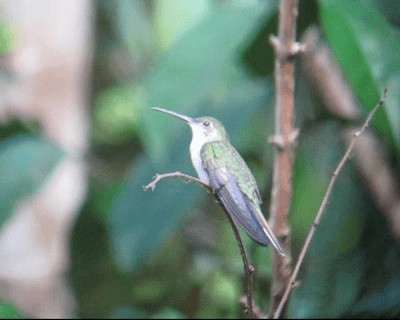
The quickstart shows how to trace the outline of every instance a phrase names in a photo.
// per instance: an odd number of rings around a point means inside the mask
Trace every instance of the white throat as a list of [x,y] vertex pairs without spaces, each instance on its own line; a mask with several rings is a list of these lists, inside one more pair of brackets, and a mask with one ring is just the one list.
[[204,145],[205,144],[211,141],[209,137],[207,137],[202,129],[194,125],[191,125],[192,134],[192,138],[190,146],[190,152],[192,163],[200,179],[208,184],[209,181],[207,173],[204,171],[201,156],[201,151]]

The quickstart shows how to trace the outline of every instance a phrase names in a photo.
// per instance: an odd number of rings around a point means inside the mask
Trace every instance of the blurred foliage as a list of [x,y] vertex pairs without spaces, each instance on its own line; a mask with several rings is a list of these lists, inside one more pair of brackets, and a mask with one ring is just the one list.
[[399,75],[400,55],[395,53],[400,51],[400,40],[398,32],[392,28],[382,15],[367,1],[360,3],[349,1],[322,0],[321,5],[321,15],[325,33],[334,53],[342,67],[342,69],[355,93],[363,106],[369,110],[375,105],[385,88],[389,91],[383,108],[385,112],[379,112],[373,120],[374,125],[382,132],[388,142],[392,142],[395,150],[400,157],[400,114],[399,110],[400,92],[400,79]]
[[[268,211],[271,185],[272,147],[265,142],[273,132],[273,52],[267,40],[269,34],[276,33],[278,1],[239,0],[235,1],[121,0],[97,0],[96,5],[95,51],[92,84],[93,95],[89,194],[71,236],[71,264],[70,279],[79,304],[79,318],[236,318],[244,315],[237,299],[244,293],[242,261],[234,237],[223,213],[212,197],[199,186],[172,179],[162,181],[153,192],[144,192],[142,188],[157,173],[177,170],[194,175],[189,155],[190,131],[184,123],[152,111],[150,107],[159,106],[192,116],[211,115],[224,123],[233,143],[245,158],[258,181],[264,202],[264,212]],[[314,317],[400,317],[400,252],[383,216],[376,207],[354,165],[349,161],[338,179],[326,211],[301,270],[301,285],[293,291],[286,313],[291,318]],[[388,149],[394,172],[400,172],[400,59],[399,13],[397,1],[302,0],[299,7],[298,38],[310,25],[318,25],[366,114],[376,103],[384,88],[389,89],[385,106],[377,113],[372,125]],[[296,76],[296,125],[301,132],[294,165],[293,200],[290,216],[293,257],[297,256],[327,186],[331,173],[345,149],[339,133],[348,124],[328,114],[300,66]],[[35,126],[12,122],[0,128],[0,203],[2,224],[19,200],[39,189],[62,155],[59,150],[40,138]],[[271,272],[269,250],[256,245],[244,234],[244,240],[257,271],[255,275],[255,300],[263,310],[267,310]],[[0,25],[0,54],[9,51],[17,38],[4,20]],[[11,312],[7,305],[1,305],[0,312]]]
[[2,55],[6,54],[12,50],[14,46],[16,40],[16,36],[14,33],[10,24],[5,21],[0,20],[0,55]]
[[62,152],[58,147],[43,139],[30,135],[17,135],[3,140],[0,144],[0,190],[3,190],[0,194],[0,226],[4,223],[11,213],[17,203],[31,195],[40,188],[62,157]]
[[[235,8],[217,8],[205,19],[187,33],[187,37],[178,40],[161,60],[154,72],[144,81],[148,99],[146,106],[164,106],[175,105],[185,107],[182,113],[195,114],[200,107],[205,114],[223,114],[229,121],[229,113],[233,114],[237,123],[241,123],[255,110],[263,106],[264,88],[260,86],[258,81],[251,80],[237,67],[235,54],[258,24],[261,17],[269,16],[272,9],[250,8],[245,9]],[[183,216],[199,197],[200,193],[195,191],[198,186],[189,187],[177,181],[160,184],[157,193],[161,195],[156,197],[151,193],[143,193],[142,188],[156,172],[173,171],[179,168],[186,173],[189,169],[187,149],[182,153],[182,145],[187,144],[189,133],[187,129],[152,112],[142,112],[142,134],[145,147],[149,155],[143,156],[131,169],[132,179],[128,179],[125,187],[116,203],[111,216],[111,237],[118,257],[124,267],[136,267],[143,263],[165,237],[178,226]],[[159,223],[160,215],[165,210],[169,216],[163,223]],[[242,20],[243,9],[252,19]],[[210,55],[210,50],[216,50],[219,55]],[[143,219],[143,212],[146,212],[146,219]],[[247,110],[241,112],[245,105]],[[169,81],[173,73],[173,81]]]
[[8,303],[1,303],[0,306],[0,318],[5,319],[21,319],[23,318],[14,306]]
[[[366,265],[361,250],[356,250],[362,248],[362,233],[365,223],[365,217],[362,213],[368,210],[363,203],[363,195],[351,164],[348,164],[343,170],[335,186],[330,202],[307,255],[302,276],[302,285],[294,290],[288,312],[288,317],[305,318],[311,317],[332,318],[340,317],[354,302],[361,289],[363,272]],[[321,123],[302,135],[296,154],[296,161],[294,169],[294,194],[290,219],[290,224],[297,227],[293,229],[293,248],[299,251],[321,202],[328,184],[330,176],[326,173],[333,170],[344,152],[341,137],[334,133],[341,130],[337,124],[330,121]]]

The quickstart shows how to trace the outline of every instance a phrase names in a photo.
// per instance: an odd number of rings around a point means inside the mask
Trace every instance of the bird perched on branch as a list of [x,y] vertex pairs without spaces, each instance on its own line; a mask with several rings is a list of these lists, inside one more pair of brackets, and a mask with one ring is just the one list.
[[175,112],[160,108],[151,108],[153,109],[174,116],[184,121],[190,126],[192,133],[192,138],[190,146],[190,154],[193,165],[200,179],[207,184],[217,196],[219,200],[231,217],[235,223],[245,230],[248,235],[256,242],[262,245],[272,244],[281,255],[285,255],[281,246],[264,217],[260,207],[261,199],[259,191],[255,180],[250,170],[245,162],[230,142],[224,127],[219,121],[211,117],[192,118]]

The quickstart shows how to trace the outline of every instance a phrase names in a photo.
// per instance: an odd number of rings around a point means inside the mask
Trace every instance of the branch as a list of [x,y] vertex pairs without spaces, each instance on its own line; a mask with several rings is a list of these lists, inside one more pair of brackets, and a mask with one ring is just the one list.
[[357,104],[357,100],[343,74],[340,65],[336,60],[327,44],[323,44],[320,40],[320,32],[318,28],[314,26],[307,29],[302,37],[302,41],[305,45],[307,49],[301,56],[305,72],[309,77],[314,87],[323,100],[324,104],[332,114],[348,121],[359,119],[361,114],[360,110]]
[[303,46],[295,41],[296,29],[296,20],[298,12],[298,0],[281,0],[280,7],[278,33],[278,38],[274,36],[270,36],[270,42],[274,49],[275,53],[275,85],[276,91],[275,100],[275,132],[270,141],[274,143],[276,147],[274,153],[273,181],[271,198],[270,217],[270,224],[275,234],[280,241],[286,255],[283,259],[277,252],[273,252],[272,257],[272,269],[273,275],[272,280],[270,305],[269,312],[270,316],[273,314],[282,295],[289,278],[291,271],[291,256],[289,250],[289,237],[290,231],[287,225],[287,215],[290,207],[291,199],[291,186],[293,155],[293,148],[297,139],[298,131],[293,127],[294,111],[294,73],[295,69],[294,56],[299,52],[304,50]]
[[[257,319],[266,319],[267,317],[267,315],[263,313],[261,309],[256,305],[253,305],[253,309],[254,317]],[[239,301],[244,307],[246,311],[248,309],[248,305],[247,298],[246,296],[242,296]]]
[[150,188],[153,192],[155,188],[157,183],[161,180],[167,178],[181,178],[187,182],[193,182],[197,183],[201,185],[210,191],[212,191],[212,190],[210,186],[199,179],[177,171],[175,171],[175,172],[163,174],[156,174],[154,178],[148,185],[144,186],[143,187],[144,191],[146,191]]
[[212,188],[208,184],[197,178],[184,174],[180,172],[176,171],[176,172],[161,174],[156,174],[153,180],[147,185],[143,187],[146,192],[149,189],[154,190],[158,182],[163,179],[168,178],[181,178],[188,182],[194,182],[200,184],[208,190],[212,192],[223,209],[230,223],[236,238],[241,254],[244,266],[245,274],[246,294],[246,298],[245,311],[250,319],[254,319],[255,313],[253,303],[253,285],[252,276],[255,271],[254,267],[250,263],[242,240],[238,230],[228,211],[226,209],[222,204],[217,194],[214,193]]
[[[338,63],[335,59],[328,45],[320,40],[320,31],[315,27],[309,27],[302,38],[302,42],[306,45],[307,49],[302,58],[305,71],[324,102],[324,105],[335,115],[347,121],[358,121],[361,112],[353,92],[341,71]],[[382,214],[383,214],[394,237],[400,242],[400,196],[398,190],[400,190],[400,186],[396,178],[397,172],[394,171],[390,164],[390,160],[383,144],[379,142],[376,136],[371,132],[365,132],[355,146],[352,153],[354,162],[357,167],[359,174],[363,177],[362,181]],[[351,143],[353,127],[344,130],[344,136],[347,144]]]
[[[390,160],[383,144],[370,132],[366,132],[360,139],[353,151],[353,160],[357,168],[359,173],[362,177],[362,181],[365,185],[372,198],[375,202],[377,207],[386,220],[391,233],[398,242],[400,241],[400,196],[399,192],[400,188],[399,182],[396,180],[397,172],[390,166]],[[344,131],[344,138],[348,144],[351,139],[351,133],[349,128]]]
[[336,180],[338,175],[349,158],[352,151],[357,140],[362,134],[369,125],[370,122],[375,113],[378,109],[384,102],[386,95],[386,88],[384,93],[376,105],[372,110],[365,121],[363,125],[359,131],[354,132],[351,142],[332,175],[326,192],[308,235],[300,253],[294,269],[286,288],[286,289],[276,311],[273,316],[274,319],[278,319],[282,312],[284,306],[287,300],[292,289],[296,283],[296,280],[298,273],[310,244],[316,229],[320,222],[321,217],[324,211],[329,199],[331,192]]
[[[245,271],[246,293],[246,297],[247,307],[244,309],[247,314],[249,319],[253,319],[255,314],[254,312],[253,299],[253,281],[252,276],[255,271],[254,266],[250,264],[247,255],[245,248],[238,230],[232,218],[228,212],[222,204],[221,206],[224,210],[234,232],[238,245],[240,249],[243,261]],[[216,195],[218,203],[220,202]]]

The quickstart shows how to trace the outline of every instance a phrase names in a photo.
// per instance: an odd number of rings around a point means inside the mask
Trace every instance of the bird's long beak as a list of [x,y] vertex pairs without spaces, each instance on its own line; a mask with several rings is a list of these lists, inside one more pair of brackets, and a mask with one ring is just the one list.
[[165,113],[169,114],[170,115],[174,116],[188,123],[189,124],[194,123],[194,119],[178,113],[164,109],[156,107],[151,108],[151,109]]

